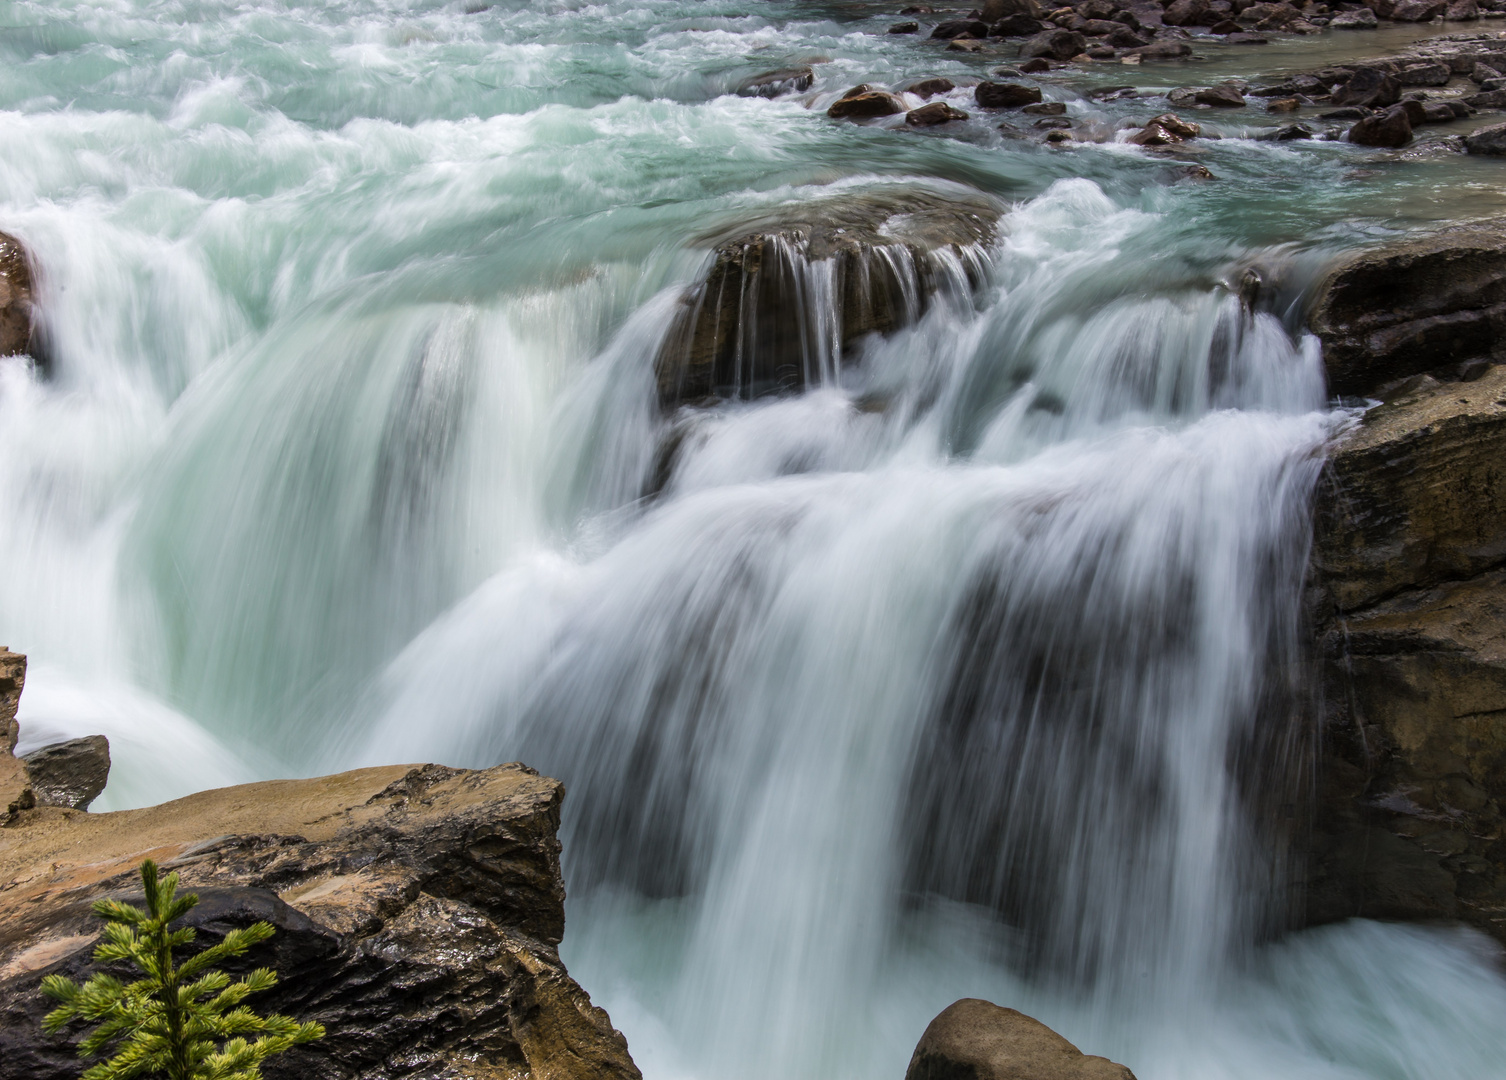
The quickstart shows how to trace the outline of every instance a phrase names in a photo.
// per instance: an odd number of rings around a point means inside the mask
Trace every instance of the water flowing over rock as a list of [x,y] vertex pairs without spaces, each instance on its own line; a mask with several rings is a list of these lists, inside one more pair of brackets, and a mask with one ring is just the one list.
[[1135,1080],[1129,1069],[1102,1057],[1085,1055],[1070,1042],[1040,1022],[1017,1011],[979,999],[962,999],[951,1005],[930,1023],[915,1050],[904,1080],[958,1080],[965,1077],[975,1080]]
[[327,1037],[264,1065],[267,1080],[344,1080],[407,1077],[532,1077],[536,1080],[640,1080],[622,1037],[567,973],[556,951],[565,928],[557,841],[562,785],[513,763],[478,772],[432,766],[375,768],[312,780],[275,782],[211,791],[157,807],[101,815],[48,807],[26,810],[0,836],[0,1051],[0,1079],[61,1080],[79,1075],[72,1038],[42,1034],[40,1018],[53,1005],[37,988],[47,973],[86,978],[101,925],[89,906],[99,896],[131,897],[138,861],[151,856],[202,898],[188,919],[206,944],[259,918],[273,922],[278,934],[235,967],[276,966],[280,985],[252,1000],[256,1008],[325,1023]]
[[914,322],[937,292],[966,293],[993,232],[999,209],[987,199],[942,198],[918,192],[853,196],[812,205],[718,243],[706,280],[687,293],[679,321],[666,338],[656,365],[660,400],[664,407],[716,398],[757,398],[834,380],[845,354],[866,334],[885,333]]

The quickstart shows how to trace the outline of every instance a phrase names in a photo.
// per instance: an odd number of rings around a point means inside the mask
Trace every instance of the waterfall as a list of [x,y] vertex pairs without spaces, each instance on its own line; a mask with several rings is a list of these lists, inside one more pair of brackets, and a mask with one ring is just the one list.
[[[1026,1011],[1147,1080],[1487,1080],[1501,1076],[1506,981],[1479,936],[1364,921],[1289,933],[1315,719],[1299,677],[1310,493],[1348,413],[1328,407],[1317,344],[1302,331],[1304,294],[1333,250],[1410,207],[1407,183],[1358,179],[1330,146],[1302,155],[1232,127],[1201,156],[1219,184],[1169,183],[1166,164],[1120,142],[1060,151],[1040,146],[829,122],[818,105],[862,79],[889,84],[971,62],[850,28],[865,13],[771,2],[761,14],[710,2],[465,8],[454,3],[182,8],[11,5],[0,218],[36,255],[50,366],[0,359],[1,630],[33,664],[21,716],[26,745],[103,731],[117,763],[99,810],[143,805],[222,783],[411,760],[480,767],[516,758],[564,780],[569,969],[610,1012],[650,1080],[898,1080],[925,1022],[957,997],[980,996]],[[719,333],[732,377],[677,399],[661,365],[688,352],[686,321],[720,298],[716,246],[813,206],[915,196],[994,207],[992,238],[917,255],[899,245],[853,263],[793,242],[766,245],[770,280]],[[827,56],[809,100],[731,94],[751,69]],[[878,274],[893,282],[879,334],[851,333],[841,314]],[[1117,124],[1145,104],[1087,98],[1085,82],[1068,107],[1087,124]]]

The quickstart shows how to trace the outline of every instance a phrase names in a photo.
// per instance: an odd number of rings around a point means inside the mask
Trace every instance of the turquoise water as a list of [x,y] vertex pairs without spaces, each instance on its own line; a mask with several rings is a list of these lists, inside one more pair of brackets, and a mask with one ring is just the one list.
[[[32,662],[22,713],[26,744],[104,731],[117,763],[100,809],[148,804],[214,785],[406,759],[477,765],[521,757],[566,780],[571,969],[612,1013],[648,1077],[899,1076],[928,1017],[968,993],[1025,1009],[1151,1080],[1176,1077],[1479,1078],[1504,1076],[1499,961],[1466,932],[1353,923],[1254,946],[1275,895],[1226,758],[1259,722],[1258,650],[1293,638],[1307,490],[1342,416],[1325,412],[1315,346],[1300,335],[1301,295],[1332,253],[1440,220],[1499,211],[1498,164],[1448,153],[1436,128],[1400,159],[1340,143],[1272,144],[1248,138],[1288,120],[1253,111],[1196,117],[1221,138],[1160,158],[1115,142],[1059,148],[1002,138],[989,117],[930,132],[828,121],[823,108],[852,83],[978,77],[998,62],[883,33],[897,5],[586,5],[150,4],[0,4],[0,223],[35,252],[50,368],[0,360],[1,636]],[[680,290],[705,267],[707,236],[784,205],[912,188],[987,193],[1002,215],[985,288],[885,342],[870,342],[842,379],[797,398],[705,411],[662,497],[642,498],[665,425],[653,402],[652,363]],[[1059,73],[1041,83],[1083,131],[1164,112],[1164,100],[1090,102],[1087,89],[1133,83],[1149,94],[1217,76],[1315,67],[1354,47],[1382,51],[1411,30],[1236,49],[1208,43],[1198,63]],[[973,679],[1003,726],[965,781],[942,742],[948,688]],[[1093,707],[1030,699],[1027,659],[1066,654]],[[810,93],[771,101],[729,94],[748,75],[794,62],[816,65]],[[1229,288],[1254,264],[1272,285],[1266,312],[1243,313]],[[1040,747],[1027,716],[1115,733]],[[972,662],[977,597],[989,596],[985,658]],[[1171,183],[1189,161],[1218,179]]]

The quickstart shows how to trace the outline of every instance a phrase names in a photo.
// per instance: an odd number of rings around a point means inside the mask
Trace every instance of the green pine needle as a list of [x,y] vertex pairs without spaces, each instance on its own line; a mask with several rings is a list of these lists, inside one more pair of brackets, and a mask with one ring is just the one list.
[[81,1080],[136,1080],[155,1076],[175,1080],[260,1080],[263,1060],[325,1035],[318,1023],[299,1023],[281,1014],[261,1017],[241,1003],[247,996],[276,985],[276,973],[263,967],[236,981],[212,966],[272,937],[275,929],[265,921],[228,932],[223,940],[174,966],[173,952],[194,942],[194,929],[169,930],[170,925],[198,904],[195,893],[177,897],[178,873],[160,879],[156,863],[146,859],[140,870],[146,901],[145,910],[113,900],[99,900],[92,910],[108,924],[93,959],[101,964],[132,963],[146,977],[128,984],[106,973],[97,973],[81,986],[56,974],[43,978],[42,993],[60,1003],[43,1021],[44,1031],[55,1034],[77,1020],[99,1025],[79,1041],[80,1057],[99,1057],[113,1046],[112,1057],[85,1070]]

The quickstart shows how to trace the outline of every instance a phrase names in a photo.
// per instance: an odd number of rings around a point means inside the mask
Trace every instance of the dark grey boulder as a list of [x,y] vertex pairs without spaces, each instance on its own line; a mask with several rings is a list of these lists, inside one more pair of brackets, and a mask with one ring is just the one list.
[[1086,50],[1086,38],[1082,34],[1062,29],[1045,31],[1030,38],[1022,45],[1020,55],[1024,58],[1042,58],[1063,61],[1068,60]]
[[23,756],[37,804],[85,810],[104,789],[108,780],[111,761],[108,740],[103,736],[96,735],[66,741],[48,746]]
[[1506,124],[1498,124],[1478,130],[1464,137],[1465,149],[1469,154],[1498,156],[1506,154]]
[[1405,105],[1395,105],[1381,113],[1369,116],[1357,122],[1349,131],[1349,141],[1358,145],[1388,148],[1399,148],[1412,142],[1412,125]]

